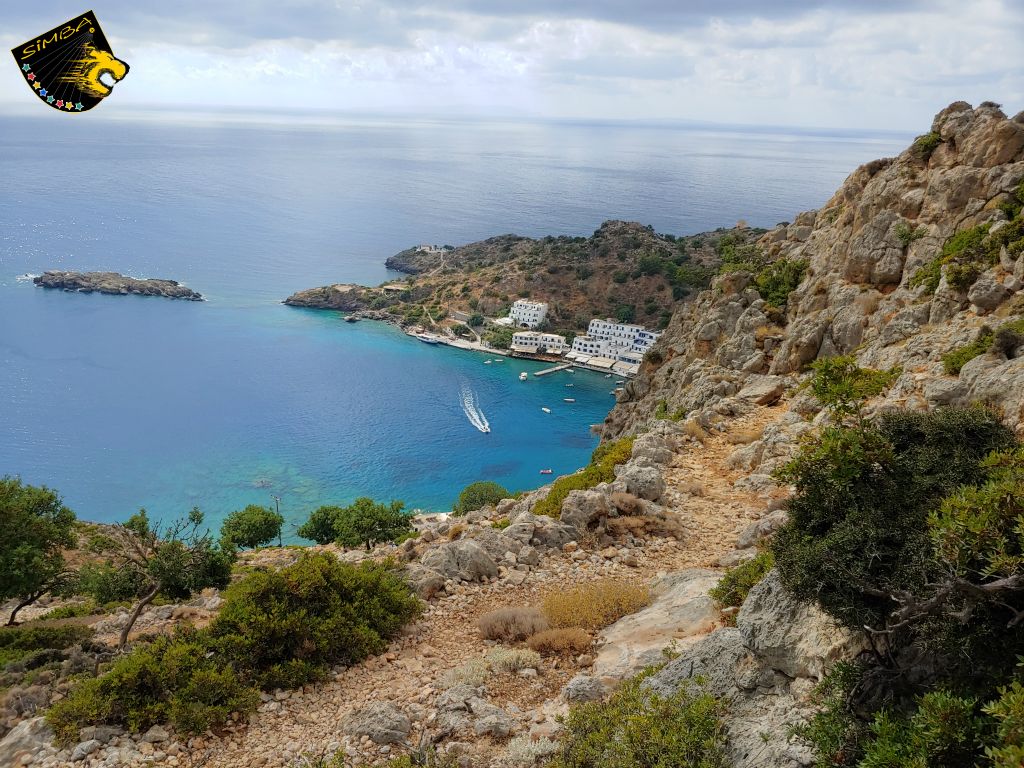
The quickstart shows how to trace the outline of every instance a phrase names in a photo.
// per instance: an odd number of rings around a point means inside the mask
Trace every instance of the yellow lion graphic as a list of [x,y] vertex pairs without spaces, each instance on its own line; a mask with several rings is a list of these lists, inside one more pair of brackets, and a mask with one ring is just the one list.
[[110,95],[112,88],[99,79],[106,73],[116,82],[124,78],[129,69],[127,64],[106,51],[98,50],[93,46],[88,44],[83,47],[84,57],[75,60],[70,68],[64,76],[60,78],[63,82],[72,83],[83,92],[101,98]]

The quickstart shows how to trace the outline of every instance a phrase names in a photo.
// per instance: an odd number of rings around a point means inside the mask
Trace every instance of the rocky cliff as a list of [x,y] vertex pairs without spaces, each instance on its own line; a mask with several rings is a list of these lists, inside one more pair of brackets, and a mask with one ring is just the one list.
[[[820,357],[853,354],[863,367],[902,369],[881,407],[894,405],[917,408],[982,400],[1003,409],[1007,423],[1020,430],[1024,417],[1024,359],[1013,337],[966,362],[958,373],[942,357],[994,332],[1024,312],[1024,228],[1020,211],[1024,166],[1024,112],[1009,120],[997,105],[956,102],[940,112],[928,132],[897,157],[870,162],[855,170],[823,208],[798,214],[792,224],[776,227],[757,242],[767,260],[806,260],[806,274],[781,311],[770,307],[754,286],[752,275],[741,271],[718,277],[712,289],[675,315],[641,376],[627,386],[604,424],[605,438],[637,430],[664,400],[669,412],[685,409],[707,427],[742,408],[734,397],[748,386],[770,393],[796,383],[806,366]],[[805,397],[794,399],[794,416],[815,408]]]
[[114,295],[124,295],[131,294],[197,301],[203,300],[202,295],[173,280],[161,279],[138,279],[111,272],[90,272],[48,271],[32,280],[37,285],[45,288],[60,289],[65,291],[87,293],[96,292]]

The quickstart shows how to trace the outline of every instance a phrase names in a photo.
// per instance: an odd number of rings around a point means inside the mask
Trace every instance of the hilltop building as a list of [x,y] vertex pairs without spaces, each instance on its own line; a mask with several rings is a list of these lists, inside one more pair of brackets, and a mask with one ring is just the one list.
[[520,299],[514,302],[510,310],[510,317],[516,327],[532,329],[540,325],[546,317],[548,306],[545,302],[536,302],[524,299]]

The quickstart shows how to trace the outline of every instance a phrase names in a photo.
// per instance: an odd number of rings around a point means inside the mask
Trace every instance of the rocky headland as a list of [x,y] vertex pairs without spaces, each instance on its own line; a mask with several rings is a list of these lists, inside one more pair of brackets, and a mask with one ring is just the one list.
[[130,294],[196,301],[203,301],[203,295],[175,281],[166,279],[138,279],[111,272],[81,272],[50,270],[32,280],[37,286],[73,292],[91,293],[95,292],[113,295],[126,295]]
[[[629,447],[602,482],[585,482],[586,472],[570,478],[572,489],[551,503],[564,480],[455,519],[425,524],[417,538],[367,551],[324,548],[345,561],[395,558],[427,609],[384,653],[296,690],[265,692],[256,712],[195,737],[158,726],[136,735],[110,726],[83,729],[78,745],[58,748],[40,711],[70,684],[62,677],[10,690],[3,699],[0,764],[108,768],[149,764],[243,768],[290,768],[336,754],[336,765],[384,765],[392,758],[430,744],[454,765],[530,768],[556,752],[572,704],[603,700],[646,665],[661,664],[643,685],[669,697],[698,680],[721,703],[725,763],[736,768],[807,768],[823,760],[792,730],[819,710],[815,689],[837,661],[854,659],[868,647],[867,635],[841,627],[815,603],[801,602],[784,588],[779,569],[768,570],[739,604],[725,608],[707,594],[728,567],[747,562],[787,523],[794,490],[775,473],[831,421],[830,414],[809,390],[809,363],[845,354],[863,367],[887,371],[887,386],[865,401],[863,417],[898,408],[927,413],[944,404],[988,403],[1010,429],[1024,436],[1024,331],[999,331],[1024,322],[1024,112],[1010,119],[995,105],[957,102],[937,115],[929,133],[899,156],[857,168],[828,203],[756,238],[754,251],[676,311],[637,379],[627,384],[603,426],[603,443]],[[478,617],[497,608],[536,606],[548,596],[605,577],[650,591],[648,605],[592,633],[590,646],[581,652],[533,658],[514,672],[499,671],[489,659],[505,646],[480,636]],[[219,595],[210,591],[187,604],[148,607],[136,631],[141,636],[208,619],[219,610]],[[299,558],[297,550],[268,548],[243,556],[246,570],[279,568]],[[298,306],[348,307],[351,285],[296,294]],[[112,642],[129,614],[127,608],[95,620],[97,642]],[[789,264],[798,278],[780,294],[770,276]],[[965,255],[953,247],[966,240],[977,247]]]

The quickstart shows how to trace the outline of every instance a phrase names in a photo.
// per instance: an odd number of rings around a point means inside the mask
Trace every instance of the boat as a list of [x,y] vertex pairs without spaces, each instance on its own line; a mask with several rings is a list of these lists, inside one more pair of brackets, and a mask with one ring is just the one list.
[[499,363],[504,362],[504,359],[502,358],[496,358],[492,361],[495,363]]
[[544,475],[548,475],[553,474],[553,473],[552,469],[548,468],[546,469],[542,469],[540,470],[540,474]]
[[611,375],[610,373],[605,375],[605,378],[611,378],[612,374]]
[[519,380],[521,381],[525,381],[528,379],[528,375],[526,371],[519,373]]
[[625,383],[625,381],[623,380],[619,380],[614,383],[617,385],[624,385]]
[[567,403],[575,403],[575,399],[573,398],[563,398],[563,401]]
[[546,413],[551,413],[551,409],[546,407],[542,407],[541,410]]
[[353,315],[349,315],[345,317],[345,322],[350,323],[354,323],[359,322],[360,318],[357,316]]
[[574,384],[572,383],[567,383],[566,382],[565,387],[574,387]]
[[484,364],[491,364],[492,362],[492,360],[490,359],[484,361]]
[[424,333],[416,334],[416,338],[425,343],[430,344],[435,344],[439,343],[439,339]]

